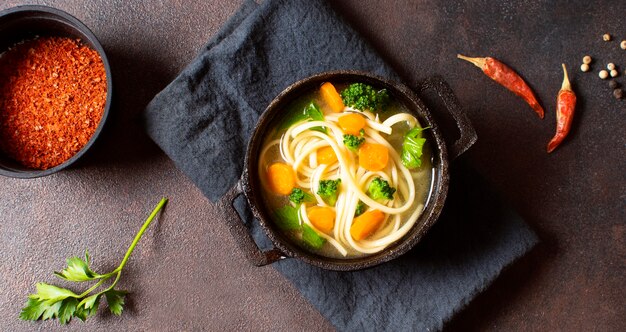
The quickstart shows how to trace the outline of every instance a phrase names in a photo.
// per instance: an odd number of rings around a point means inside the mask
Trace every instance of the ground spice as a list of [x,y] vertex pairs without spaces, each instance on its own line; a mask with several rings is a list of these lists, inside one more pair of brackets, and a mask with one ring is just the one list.
[[105,68],[99,53],[75,39],[56,37],[47,37],[23,42],[0,55],[0,149],[7,155],[27,167],[37,169],[47,169],[58,165],[70,158],[85,146],[94,133],[102,117],[107,93]]

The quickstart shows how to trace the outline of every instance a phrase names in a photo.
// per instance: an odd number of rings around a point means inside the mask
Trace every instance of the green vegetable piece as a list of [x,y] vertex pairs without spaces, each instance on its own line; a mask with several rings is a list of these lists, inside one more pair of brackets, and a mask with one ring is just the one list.
[[29,297],[25,305],[22,309],[20,313],[19,318],[23,320],[38,320],[41,316],[48,306],[43,301],[33,297]]
[[127,293],[126,291],[120,291],[112,289],[104,293],[107,301],[108,306],[112,314],[120,316],[123,310],[123,305],[125,304],[124,297]]
[[98,293],[96,294],[95,294],[85,298],[78,304],[77,308],[81,308],[87,318],[88,317],[95,315],[99,306],[99,301],[101,297],[102,293]]
[[331,206],[334,206],[337,200],[339,186],[341,182],[341,178],[336,180],[321,180],[319,183],[319,188],[317,193],[325,202]]
[[77,306],[75,311],[74,316],[84,322],[88,316],[89,312],[84,309],[83,307]]
[[59,301],[55,302],[50,302],[44,310],[44,311],[41,318],[42,320],[46,320],[57,317],[62,306],[62,301]]
[[365,138],[356,136],[351,134],[344,134],[343,138],[343,142],[350,151],[356,152],[361,144],[365,142]]
[[[300,100],[294,103],[295,106],[291,107],[288,111],[283,121],[277,130],[279,132],[283,131],[295,124],[300,122],[307,121],[324,121],[324,117],[323,113],[317,105],[313,102],[309,100]],[[326,127],[315,127],[310,130],[316,130],[327,134]]]
[[366,110],[374,112],[383,111],[389,102],[390,99],[389,94],[386,89],[376,90],[371,86],[363,83],[353,83],[341,92],[342,99],[345,105],[361,111],[366,111]]
[[[137,233],[119,266],[107,274],[97,274],[89,268],[89,253],[85,253],[85,261],[75,256],[67,259],[67,267],[60,272],[55,272],[55,275],[72,282],[81,282],[93,280],[99,280],[83,293],[77,294],[67,289],[44,283],[36,283],[37,293],[29,295],[26,303],[19,315],[19,319],[35,321],[40,319],[44,320],[57,318],[60,324],[69,323],[74,316],[84,322],[88,317],[95,315],[99,306],[99,302],[103,295],[107,298],[107,302],[112,313],[117,315],[121,314],[123,308],[125,291],[115,290],[114,288],[119,280],[122,271],[140,239],[152,221],[168,200],[163,198],[155,208]],[[95,292],[101,285],[112,277],[116,277],[109,287],[99,292]]]
[[286,205],[276,210],[275,215],[275,221],[278,227],[283,230],[296,230],[300,228],[300,223],[299,219],[298,208],[294,207],[290,205]]
[[[304,112],[308,117],[308,119],[315,121],[324,121],[324,116],[323,114],[317,105],[313,102],[312,102],[305,108]],[[310,130],[315,130],[326,134],[327,132],[326,127],[314,127]]]
[[55,275],[66,280],[71,281],[85,281],[97,279],[99,275],[91,270],[89,266],[89,255],[87,250],[86,252],[84,261],[78,257],[72,257],[67,259],[67,268],[66,268],[60,272],[54,272]]
[[315,200],[314,196],[306,192],[299,188],[294,188],[289,196],[289,200],[295,204],[298,205],[304,202],[312,202]]
[[423,137],[423,131],[428,128],[415,127],[407,132],[404,137],[402,146],[401,161],[403,165],[409,169],[413,169],[417,168],[421,166],[421,157],[423,153],[423,147],[426,141]]
[[393,195],[396,191],[396,189],[390,186],[387,181],[379,177],[377,177],[371,182],[368,188],[368,193],[371,198],[375,200],[389,200],[393,199]]
[[305,224],[303,224],[302,229],[302,239],[305,244],[313,249],[317,250],[321,248],[325,244],[326,240],[315,232],[309,225]]
[[357,204],[355,211],[354,217],[356,217],[362,214],[366,211],[367,207],[368,206],[361,201],[360,200]]
[[57,315],[57,316],[59,320],[60,324],[65,324],[69,323],[71,319],[74,315],[76,310],[76,308],[79,302],[76,298],[68,298],[64,300],[63,301]]
[[81,306],[86,309],[90,309],[97,305],[98,305],[99,302],[98,301],[101,295],[100,293],[84,298],[78,305],[79,306]]
[[66,298],[71,297],[77,297],[78,295],[71,291],[67,289],[62,288],[52,285],[41,282],[36,284],[37,293],[30,296],[40,300],[49,301],[53,302],[60,301]]

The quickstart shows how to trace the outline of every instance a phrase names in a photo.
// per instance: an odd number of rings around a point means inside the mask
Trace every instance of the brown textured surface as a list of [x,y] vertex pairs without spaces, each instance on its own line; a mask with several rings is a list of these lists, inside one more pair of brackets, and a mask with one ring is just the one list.
[[[437,72],[450,82],[476,125],[480,141],[469,153],[470,162],[517,208],[544,241],[526,257],[509,269],[450,324],[448,330],[624,330],[626,313],[626,214],[626,101],[613,100],[607,82],[598,80],[596,73],[607,61],[626,68],[626,54],[617,44],[626,37],[625,2],[607,1],[564,6],[527,1],[513,2],[481,1],[471,4],[406,1],[396,2],[351,0],[338,3],[334,6],[383,53],[410,84]],[[80,167],[35,180],[0,179],[0,310],[0,330],[47,330],[57,326],[54,322],[30,324],[16,319],[19,309],[36,281],[55,281],[50,272],[61,268],[65,258],[89,248],[97,268],[110,269],[118,263],[140,224],[162,195],[172,199],[164,214],[146,234],[127,267],[120,286],[132,291],[128,311],[118,318],[103,311],[85,324],[72,324],[68,329],[117,330],[196,330],[200,329],[289,330],[324,330],[332,328],[272,267],[252,268],[237,249],[225,224],[213,219],[213,206],[142,133],[135,118],[155,93],[165,86],[239,5],[237,1],[196,1],[146,2],[61,0],[44,2],[79,17],[98,36],[108,54],[113,71],[116,97],[109,126],[96,149]],[[542,121],[523,102],[492,82],[471,65],[454,59],[457,52],[498,57],[527,77],[547,112]],[[571,136],[553,155],[545,154],[545,146],[553,134],[555,100],[561,81],[560,62],[566,62],[579,102]],[[592,73],[584,74],[577,69],[584,54],[595,57]],[[11,0],[0,3],[0,9],[27,2]],[[614,35],[613,43],[600,41],[606,31]],[[626,84],[626,76],[617,79]]]

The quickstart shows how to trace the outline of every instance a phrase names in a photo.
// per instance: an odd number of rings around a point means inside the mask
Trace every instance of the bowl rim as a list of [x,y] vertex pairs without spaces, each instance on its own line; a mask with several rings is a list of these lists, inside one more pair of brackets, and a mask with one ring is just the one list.
[[[334,70],[312,75],[290,85],[271,101],[259,118],[247,147],[244,164],[244,171],[242,175],[242,189],[255,218],[259,221],[261,227],[276,249],[282,252],[283,256],[300,259],[309,264],[329,270],[348,271],[363,269],[378,265],[398,257],[410,250],[418,243],[437,220],[440,214],[447,195],[449,180],[449,168],[448,151],[442,134],[431,112],[412,89],[399,82],[390,80],[367,72],[351,70]],[[260,206],[261,189],[257,182],[251,179],[256,173],[258,162],[258,156],[269,124],[274,120],[279,110],[279,106],[288,104],[303,90],[311,88],[313,84],[328,81],[341,81],[346,83],[349,79],[353,82],[363,82],[392,89],[391,93],[400,95],[403,100],[412,103],[406,106],[412,114],[417,116],[431,126],[431,136],[436,141],[431,143],[433,154],[437,156],[437,160],[433,165],[433,172],[432,181],[436,182],[432,187],[428,203],[415,225],[423,221],[420,228],[414,227],[404,236],[378,253],[358,258],[348,259],[336,259],[312,253],[292,243],[278,232],[269,217]]]
[[[81,41],[88,45],[93,49],[97,51],[103,63],[105,69],[107,85],[107,94],[103,113],[99,123],[91,137],[83,147],[71,157],[59,165],[44,170],[32,169],[18,170],[8,169],[0,165],[0,175],[16,178],[26,179],[46,176],[60,171],[72,165],[76,162],[88,152],[102,132],[109,115],[112,102],[113,88],[113,83],[110,64],[103,47],[93,32],[83,23],[78,19],[65,11],[55,8],[43,5],[20,5],[0,11],[0,20],[6,19],[8,16],[27,12],[38,13],[60,17],[69,26],[77,31],[77,35],[81,35]],[[50,16],[45,19],[52,19]]]

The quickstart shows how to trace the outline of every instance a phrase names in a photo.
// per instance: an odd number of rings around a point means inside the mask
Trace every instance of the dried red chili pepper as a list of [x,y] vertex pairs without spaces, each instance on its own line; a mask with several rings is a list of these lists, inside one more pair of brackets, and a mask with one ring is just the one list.
[[557,120],[556,129],[556,133],[547,146],[547,152],[549,153],[555,150],[564,139],[570,130],[574,113],[576,101],[576,96],[571,87],[566,69],[565,64],[562,64],[564,75],[562,86],[558,94],[557,101],[557,110],[556,114]]
[[482,69],[485,74],[497,82],[523,99],[530,105],[540,118],[544,118],[544,111],[534,95],[531,89],[523,79],[512,69],[498,60],[490,57],[478,58],[479,57],[474,58],[468,57],[458,54],[457,57],[470,62]]

